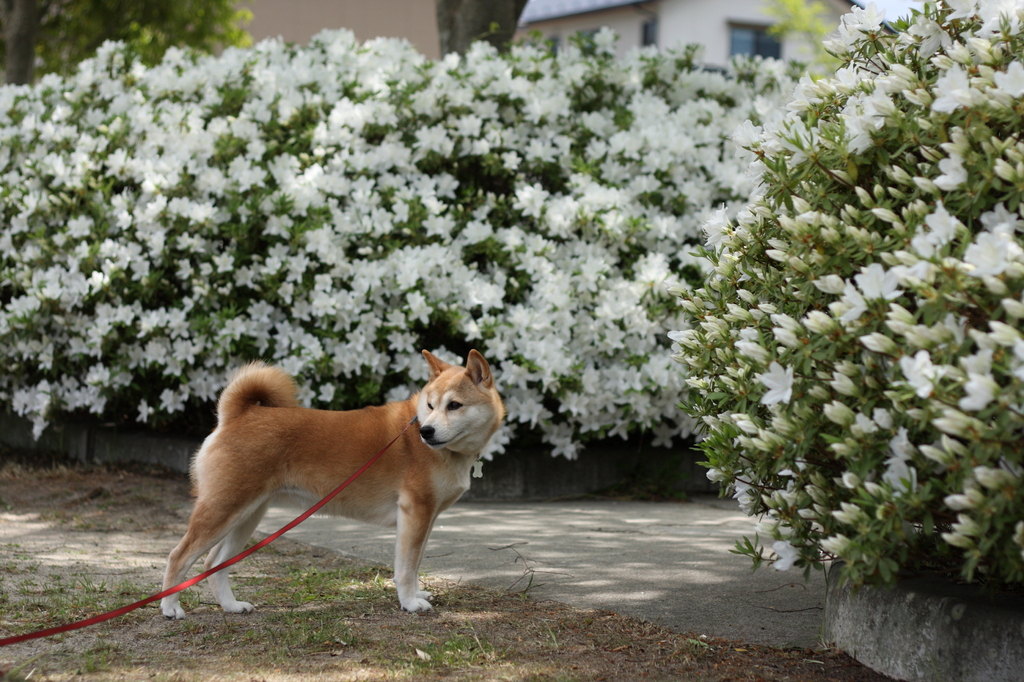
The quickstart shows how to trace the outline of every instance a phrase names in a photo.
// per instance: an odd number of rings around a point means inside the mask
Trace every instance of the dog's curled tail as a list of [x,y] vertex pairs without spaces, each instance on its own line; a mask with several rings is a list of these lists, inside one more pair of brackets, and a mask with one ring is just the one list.
[[295,407],[299,405],[297,397],[297,387],[293,379],[281,369],[257,361],[243,366],[235,372],[219,399],[217,411],[219,424],[224,424],[238,417],[254,404],[270,407]]

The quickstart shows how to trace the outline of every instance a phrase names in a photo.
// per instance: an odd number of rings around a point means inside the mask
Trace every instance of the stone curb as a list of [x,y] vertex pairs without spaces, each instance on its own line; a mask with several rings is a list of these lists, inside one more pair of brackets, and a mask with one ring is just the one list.
[[72,459],[85,463],[137,462],[164,466],[176,472],[188,472],[191,458],[202,443],[202,439],[140,431],[126,432],[110,427],[101,427],[71,423],[51,425],[44,430],[38,441],[32,438],[32,425],[29,420],[0,412],[0,441],[9,446],[35,450],[63,453]]
[[938,577],[924,577],[902,580],[893,588],[864,587],[856,591],[839,584],[839,564],[830,569],[824,620],[824,636],[861,663],[883,674],[909,682],[1019,682],[1024,679],[1024,598],[1002,595],[991,597],[974,587],[953,584]]
[[[719,487],[706,479],[706,469],[698,465],[702,456],[691,450],[646,449],[643,453],[613,442],[590,447],[576,460],[554,457],[540,449],[532,450],[520,449],[509,455],[501,455],[484,464],[483,477],[472,481],[472,488],[463,496],[462,500],[511,500],[546,499],[583,494],[618,483],[626,472],[641,464],[650,472],[662,466],[673,466],[681,482],[679,489],[687,493],[715,493]],[[46,428],[38,441],[33,440],[31,421],[17,416],[0,412],[0,442],[14,447],[61,452],[75,460],[88,463],[137,462],[161,465],[178,472],[187,472],[191,458],[201,445],[203,439],[142,431],[126,431],[115,428],[71,423],[52,425]]]

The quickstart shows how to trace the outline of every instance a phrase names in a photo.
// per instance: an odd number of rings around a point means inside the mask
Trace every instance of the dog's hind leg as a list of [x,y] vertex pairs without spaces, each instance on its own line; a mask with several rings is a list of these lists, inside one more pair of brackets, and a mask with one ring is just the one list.
[[[235,524],[221,542],[211,549],[205,564],[206,571],[231,558],[241,551],[266,512],[268,502],[263,502]],[[225,612],[232,613],[252,612],[254,608],[251,603],[236,600],[230,586],[227,568],[210,576],[209,580],[217,600]]]
[[435,516],[435,505],[427,501],[403,493],[399,499],[394,577],[400,603],[403,610],[413,612],[430,610],[432,607],[428,600],[430,593],[419,589],[418,570]]
[[[201,499],[197,502],[189,521],[189,526],[184,536],[175,548],[170,552],[162,589],[167,590],[183,581],[187,573],[196,560],[220,542],[230,532],[232,525],[232,515],[224,513],[218,506],[207,503]],[[185,614],[179,603],[179,594],[174,594],[161,599],[161,610],[166,617],[180,620],[184,618]]]

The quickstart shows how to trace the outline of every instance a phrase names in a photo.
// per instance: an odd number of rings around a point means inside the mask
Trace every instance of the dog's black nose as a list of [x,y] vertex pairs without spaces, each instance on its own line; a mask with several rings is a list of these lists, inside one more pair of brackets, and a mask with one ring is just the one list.
[[424,426],[420,428],[420,434],[422,439],[427,440],[432,439],[435,433],[435,428],[432,426]]

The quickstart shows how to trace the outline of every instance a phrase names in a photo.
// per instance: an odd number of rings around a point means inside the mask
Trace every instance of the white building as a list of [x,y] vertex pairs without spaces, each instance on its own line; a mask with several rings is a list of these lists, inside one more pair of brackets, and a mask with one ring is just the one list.
[[[569,37],[578,32],[591,32],[607,25],[619,35],[618,50],[622,55],[632,47],[650,44],[666,49],[681,44],[700,43],[706,45],[705,62],[710,65],[724,65],[732,53],[747,53],[806,59],[801,42],[788,40],[779,45],[765,31],[774,22],[763,11],[763,0],[530,0],[520,19],[520,38],[537,29],[554,44],[564,46]],[[290,42],[306,44],[313,35],[325,28],[350,28],[360,41],[382,36],[405,37],[423,54],[433,59],[440,57],[434,0],[245,0],[239,0],[239,5],[251,9],[255,18],[246,28],[256,40],[279,36]],[[912,0],[872,0],[885,10],[888,20],[906,14],[911,6],[919,4]],[[821,0],[829,10],[829,23],[838,26],[840,16],[850,11],[854,0]],[[869,0],[856,0],[860,5]]]
[[[705,47],[704,60],[707,64],[721,66],[734,54],[757,54],[788,59],[807,59],[806,45],[798,39],[787,39],[780,43],[766,32],[775,21],[765,14],[761,0],[530,0],[520,19],[520,35],[537,30],[556,48],[565,45],[568,38],[578,32],[591,33],[607,25],[620,36],[617,48],[620,55],[634,47],[650,45],[666,48],[692,43],[702,43]],[[828,24],[838,26],[840,17],[854,6],[851,0],[822,0],[829,13]]]

